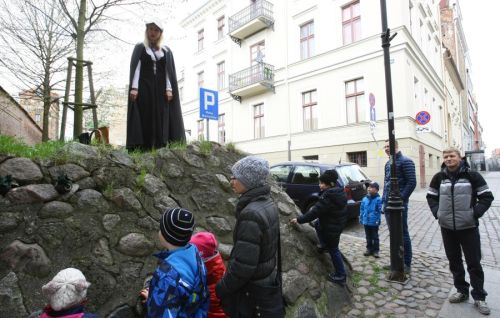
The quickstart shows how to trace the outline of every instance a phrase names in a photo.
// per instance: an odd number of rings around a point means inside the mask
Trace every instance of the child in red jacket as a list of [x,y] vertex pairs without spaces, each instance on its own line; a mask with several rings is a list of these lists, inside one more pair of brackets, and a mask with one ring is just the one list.
[[227,318],[227,317],[220,305],[220,301],[215,292],[215,287],[217,283],[222,277],[226,270],[226,268],[222,258],[217,248],[218,244],[214,235],[209,232],[200,232],[193,235],[190,242],[197,247],[207,270],[207,283],[210,294],[210,303],[208,313],[208,318]]

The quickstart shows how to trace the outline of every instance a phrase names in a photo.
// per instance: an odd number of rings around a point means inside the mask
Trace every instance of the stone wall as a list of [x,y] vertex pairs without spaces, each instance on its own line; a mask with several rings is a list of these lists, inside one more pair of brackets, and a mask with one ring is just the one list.
[[41,142],[42,132],[40,128],[23,108],[0,86],[0,134],[14,136],[18,137],[28,144],[32,145]]
[[[25,317],[44,306],[45,301],[41,293],[41,286],[60,270],[69,266],[81,269],[91,283],[88,308],[106,317],[141,317],[141,310],[137,296],[145,280],[157,265],[152,253],[160,247],[157,238],[160,214],[168,207],[182,206],[194,212],[196,221],[196,230],[209,230],[217,235],[222,255],[227,258],[232,247],[232,230],[235,223],[234,212],[237,197],[232,191],[229,184],[230,166],[242,156],[215,144],[210,152],[200,151],[199,144],[193,144],[182,150],[161,149],[155,152],[132,157],[122,151],[97,148],[76,143],[68,143],[63,151],[50,160],[31,160],[0,155],[0,175],[11,174],[19,186],[10,190],[4,197],[0,196],[0,317]],[[299,212],[292,200],[273,182],[272,195],[280,211],[285,297],[288,303],[287,317],[336,317],[349,299],[346,290],[325,280],[327,273],[332,270],[328,256],[317,254],[314,244],[314,231],[308,224],[294,229],[288,225],[288,220]],[[64,172],[73,182],[71,192],[61,195],[54,188],[55,179]]]

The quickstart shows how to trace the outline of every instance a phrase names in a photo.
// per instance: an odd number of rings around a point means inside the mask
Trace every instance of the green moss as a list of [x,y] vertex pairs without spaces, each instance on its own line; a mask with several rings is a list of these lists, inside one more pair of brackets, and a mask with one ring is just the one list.
[[229,144],[228,142],[225,146],[228,151],[231,152],[238,154],[242,154],[241,153],[236,147],[235,144],[230,142]]
[[187,148],[187,144],[184,142],[173,142],[168,144],[168,148],[172,150],[185,150]]
[[105,189],[104,190],[104,196],[108,198],[112,197],[114,190],[114,183],[112,180],[111,182],[107,184]]
[[353,272],[351,278],[352,283],[355,288],[359,287],[359,284],[362,279],[362,277],[361,273],[357,272]]
[[200,148],[200,154],[205,157],[211,156],[210,155],[212,151],[212,143],[209,141],[201,141],[199,146]]
[[142,168],[139,175],[136,178],[136,183],[138,187],[142,188],[144,185],[145,181],[145,177],[147,173],[147,170],[144,168]]

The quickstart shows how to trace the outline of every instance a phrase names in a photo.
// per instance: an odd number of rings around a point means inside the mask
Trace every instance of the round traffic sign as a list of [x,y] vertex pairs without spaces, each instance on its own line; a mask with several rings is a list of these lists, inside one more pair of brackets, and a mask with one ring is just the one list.
[[431,117],[430,113],[426,111],[421,111],[417,113],[415,119],[417,123],[417,124],[421,125],[425,125],[430,122]]

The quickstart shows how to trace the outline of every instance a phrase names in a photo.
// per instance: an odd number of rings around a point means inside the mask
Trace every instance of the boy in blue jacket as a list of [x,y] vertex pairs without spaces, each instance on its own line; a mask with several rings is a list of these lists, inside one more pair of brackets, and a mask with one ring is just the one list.
[[377,258],[379,258],[379,238],[378,231],[381,219],[382,199],[378,193],[379,189],[379,184],[376,182],[371,182],[367,187],[368,194],[363,199],[360,208],[359,222],[364,225],[367,244],[364,256],[372,255]]
[[189,243],[194,227],[194,216],[190,211],[180,208],[173,208],[164,212],[160,220],[159,241],[166,250],[154,255],[160,259],[160,264],[155,271],[148,288],[141,291],[141,296],[146,298],[147,318],[203,318],[207,317],[209,302],[209,292],[207,286],[207,276],[206,269],[196,247]]

